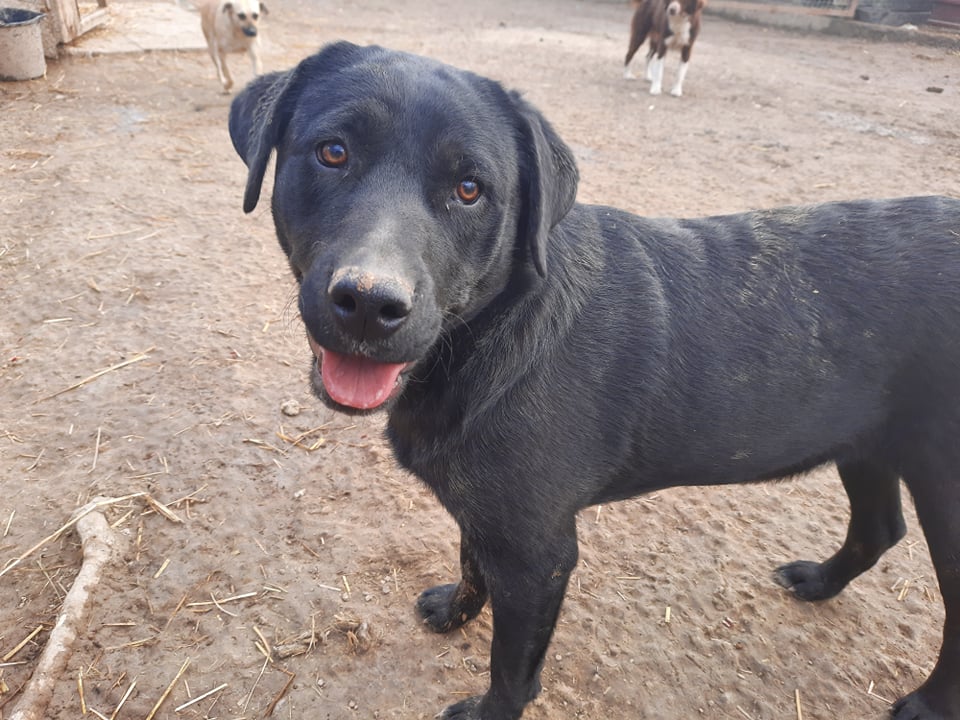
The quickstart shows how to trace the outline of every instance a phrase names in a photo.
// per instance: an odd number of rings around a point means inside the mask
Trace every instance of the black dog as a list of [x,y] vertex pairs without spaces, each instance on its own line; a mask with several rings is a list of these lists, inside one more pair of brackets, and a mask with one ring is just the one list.
[[577,553],[575,515],[580,508],[670,486],[768,480],[836,460],[853,509],[846,543],[826,562],[796,562],[778,569],[776,579],[803,600],[829,599],[903,536],[899,478],[912,492],[939,577],[947,613],[940,659],[926,683],[894,706],[896,720],[960,718],[960,250],[960,201],[943,198],[850,202],[691,220],[648,220],[610,208],[574,204],[578,175],[570,150],[535,109],[494,82],[420,57],[342,43],[327,47],[292,70],[258,78],[235,99],[230,112],[230,136],[249,170],[243,209],[254,209],[272,150],[277,154],[272,209],[279,241],[300,284],[299,307],[315,354],[314,389],[328,404],[349,412],[388,409],[388,434],[400,462],[425,481],[461,526],[461,580],[423,592],[416,607],[431,629],[445,633],[474,618],[489,597],[494,608],[490,687],[486,694],[447,707],[443,718],[517,719],[539,690],[540,671]]

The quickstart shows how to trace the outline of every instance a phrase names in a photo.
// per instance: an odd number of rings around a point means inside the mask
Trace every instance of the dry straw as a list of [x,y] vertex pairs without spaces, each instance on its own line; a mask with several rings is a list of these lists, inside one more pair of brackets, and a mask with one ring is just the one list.
[[152,347],[147,350],[133,357],[104,369],[100,370],[70,386],[49,395],[41,397],[36,401],[37,403],[45,401],[79,388],[98,379],[103,376],[117,370],[139,362],[149,357],[149,353],[156,348]]

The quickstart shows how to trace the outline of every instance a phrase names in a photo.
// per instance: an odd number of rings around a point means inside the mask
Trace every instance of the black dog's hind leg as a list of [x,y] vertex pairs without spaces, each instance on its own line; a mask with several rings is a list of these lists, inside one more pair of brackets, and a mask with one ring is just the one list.
[[870,461],[852,461],[838,464],[838,470],[850,502],[851,513],[846,540],[837,553],[822,563],[799,561],[777,568],[774,580],[804,600],[814,601],[827,599],[836,595],[854,578],[873,566],[885,551],[897,543],[904,535],[906,530],[901,508],[899,476],[887,468]]
[[956,433],[960,431],[960,421],[944,425],[952,428],[952,432],[940,432],[939,442],[926,444],[927,449],[935,448],[942,463],[930,462],[929,458],[915,467],[905,468],[904,479],[913,496],[919,520],[924,532],[938,579],[945,608],[945,621],[939,658],[931,674],[922,686],[894,704],[892,714],[893,720],[957,720],[960,716],[960,521],[960,451],[956,450]]
[[439,717],[443,720],[515,720],[520,717],[525,706],[539,694],[541,669],[565,593],[570,574],[576,563],[578,553],[575,528],[559,537],[541,537],[534,543],[535,547],[511,548],[511,556],[484,557],[484,567],[490,567],[490,577],[498,578],[498,584],[490,587],[493,615],[493,637],[491,647],[490,686],[485,695],[471,698],[446,708]]
[[421,593],[416,604],[416,610],[430,629],[439,633],[445,633],[458,628],[476,616],[482,609],[488,597],[486,585],[466,534],[461,533],[461,579],[459,583],[442,585],[430,588]]

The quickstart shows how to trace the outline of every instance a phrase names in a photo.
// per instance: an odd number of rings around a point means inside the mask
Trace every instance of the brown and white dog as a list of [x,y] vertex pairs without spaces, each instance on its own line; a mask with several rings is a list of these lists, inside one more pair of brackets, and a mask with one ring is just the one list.
[[650,95],[659,95],[662,91],[664,60],[668,48],[681,48],[681,62],[671,94],[678,97],[682,95],[682,88],[689,64],[692,48],[701,27],[701,14],[707,0],[642,0],[633,3],[636,7],[631,24],[631,35],[625,62],[624,78],[634,78],[629,66],[634,55],[648,37],[650,41],[647,57],[646,78],[651,82]]
[[229,92],[234,84],[226,63],[226,54],[247,52],[250,57],[255,75],[262,75],[263,69],[260,53],[260,41],[258,25],[261,16],[267,14],[267,8],[258,0],[197,0],[197,6],[201,16],[201,27],[220,80],[225,92]]

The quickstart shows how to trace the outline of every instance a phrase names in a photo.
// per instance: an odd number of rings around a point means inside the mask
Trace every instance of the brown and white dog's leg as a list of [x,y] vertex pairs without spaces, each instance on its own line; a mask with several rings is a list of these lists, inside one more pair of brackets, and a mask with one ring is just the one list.
[[700,5],[698,3],[698,10],[692,17],[689,22],[685,23],[683,29],[683,44],[681,48],[681,62],[675,82],[671,92],[672,95],[678,97],[682,96],[682,88],[688,68],[694,43],[699,33],[700,27],[700,16],[699,9]]
[[699,31],[699,24],[697,21],[689,31],[689,41],[681,47],[681,61],[676,79],[673,87],[671,91],[671,95],[678,97],[682,96],[682,88],[689,64],[694,40]]
[[679,67],[675,82],[671,90],[671,95],[678,97],[682,97],[682,87],[689,64],[689,60],[682,60]]
[[662,92],[662,84],[664,71],[666,46],[654,56],[650,58],[647,70],[647,76],[651,83],[649,93],[652,95],[660,95]]
[[635,54],[645,41],[650,30],[650,24],[649,19],[641,6],[635,12],[631,21],[631,28],[630,39],[624,65],[624,79],[635,79],[635,76],[629,67]]

